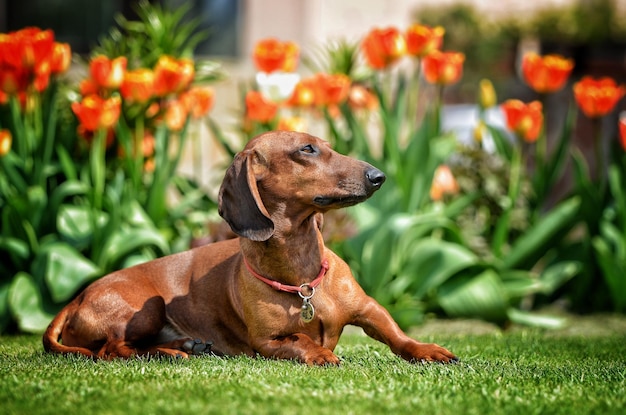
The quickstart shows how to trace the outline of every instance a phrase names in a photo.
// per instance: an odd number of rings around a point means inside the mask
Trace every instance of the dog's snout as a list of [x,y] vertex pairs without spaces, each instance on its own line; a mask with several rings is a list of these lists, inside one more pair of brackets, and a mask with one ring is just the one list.
[[372,169],[368,169],[365,173],[366,177],[371,185],[375,187],[380,187],[384,182],[386,178],[385,174],[381,171],[375,168],[370,168]]

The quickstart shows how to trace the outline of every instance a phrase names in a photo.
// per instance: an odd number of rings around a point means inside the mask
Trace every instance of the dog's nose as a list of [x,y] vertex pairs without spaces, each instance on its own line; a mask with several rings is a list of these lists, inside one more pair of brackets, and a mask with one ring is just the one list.
[[365,174],[371,185],[375,187],[380,187],[384,182],[386,178],[385,174],[381,171],[375,168],[370,168],[372,169],[367,170]]

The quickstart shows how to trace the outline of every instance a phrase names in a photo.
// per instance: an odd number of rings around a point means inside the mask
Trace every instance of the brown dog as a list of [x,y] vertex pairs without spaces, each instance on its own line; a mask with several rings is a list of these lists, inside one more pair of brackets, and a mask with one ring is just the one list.
[[266,357],[297,360],[311,365],[339,364],[339,359],[333,352],[344,327],[349,324],[362,327],[368,335],[387,344],[393,352],[410,361],[457,361],[453,354],[438,345],[419,343],[404,334],[385,309],[365,293],[355,280],[347,264],[325,246],[319,231],[322,212],[363,202],[384,183],[385,175],[370,165],[334,152],[326,142],[307,134],[287,132],[270,132],[253,139],[236,158],[226,173],[219,195],[219,212],[240,238],[211,244],[112,273],[94,282],[54,318],[43,337],[45,351],[59,353],[75,353],[102,358],[160,354],[186,357],[191,354],[211,351],[218,355],[259,354]]

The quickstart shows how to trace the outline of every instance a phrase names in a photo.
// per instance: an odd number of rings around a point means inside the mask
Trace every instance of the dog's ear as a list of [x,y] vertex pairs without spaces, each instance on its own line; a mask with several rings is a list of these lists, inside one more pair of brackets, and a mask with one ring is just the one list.
[[231,165],[226,172],[225,176],[219,191],[218,202],[218,212],[226,221],[237,235],[256,241],[265,241],[273,235],[274,225],[259,195],[256,176],[253,168],[250,164],[260,157],[255,153],[250,151],[246,151],[237,154]]

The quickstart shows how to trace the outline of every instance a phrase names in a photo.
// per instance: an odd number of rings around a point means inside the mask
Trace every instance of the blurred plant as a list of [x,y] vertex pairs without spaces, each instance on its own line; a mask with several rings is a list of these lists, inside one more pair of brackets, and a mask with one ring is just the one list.
[[[137,12],[144,20],[137,22],[122,21],[125,31],[114,30],[110,41],[105,40],[89,62],[88,77],[81,82],[79,94],[61,85],[56,78],[69,67],[70,48],[55,44],[52,32],[29,29],[0,35],[0,86],[4,95],[0,96],[0,128],[3,146],[0,162],[0,217],[2,224],[0,235],[0,330],[6,329],[14,320],[22,331],[39,331],[45,328],[54,313],[86,283],[114,270],[148,260],[189,246],[194,227],[203,226],[215,205],[193,181],[179,176],[176,171],[190,122],[211,110],[213,91],[195,83],[219,78],[215,65],[196,64],[190,57],[175,57],[188,52],[193,26],[180,23],[184,12],[169,12],[142,1]],[[172,206],[170,198],[173,191],[177,191],[176,205]],[[197,67],[205,68],[200,77]]]
[[[70,50],[68,45],[55,43],[53,31],[36,28],[26,28],[18,31],[0,35],[0,128],[2,140],[2,149],[0,157],[0,301],[0,331],[4,330],[15,318],[23,330],[31,330],[47,324],[48,315],[44,312],[42,301],[49,300],[52,296],[63,297],[67,280],[75,277],[79,285],[93,276],[95,270],[68,253],[67,246],[54,232],[63,209],[62,204],[64,198],[73,192],[86,190],[83,185],[78,189],[63,185],[62,161],[57,154],[73,147],[75,140],[62,134],[62,129],[58,122],[66,103],[59,98],[60,77],[69,67]],[[64,256],[74,262],[71,269],[64,268],[58,259]],[[55,269],[61,272],[47,273],[47,269]]]
[[[592,162],[596,167],[595,175],[591,173],[585,157],[578,150],[574,154],[574,193],[580,196],[583,201],[579,217],[584,225],[584,234],[567,246],[569,254],[584,259],[585,271],[581,276],[572,282],[571,298],[575,309],[582,310],[594,309],[599,310],[605,309],[626,312],[626,287],[623,273],[626,262],[626,207],[623,188],[626,183],[626,153],[620,143],[624,138],[611,137],[610,154],[605,155],[602,149],[603,134],[602,127],[602,119],[609,116],[626,92],[626,88],[617,84],[612,78],[596,79],[584,76],[580,81],[574,84],[573,89],[575,99],[583,114],[591,120],[594,151]],[[618,128],[623,132],[622,119]]]
[[[560,90],[567,84],[573,68],[572,60],[556,54],[543,56],[532,53],[526,53],[522,58],[522,77],[525,83],[539,95],[539,101],[535,101],[529,104],[524,104],[517,100],[510,100],[508,104],[503,105],[507,118],[509,128],[524,140],[535,142],[532,149],[526,149],[525,164],[534,166],[528,173],[532,178],[534,196],[531,201],[534,208],[533,216],[539,216],[548,203],[552,187],[562,178],[567,163],[569,147],[576,118],[575,108],[570,104],[562,129],[552,152],[548,153],[548,141],[546,125],[542,112],[546,105],[547,96]],[[506,150],[505,142],[499,133],[492,128],[492,132],[497,137],[501,154],[506,155],[511,153]],[[527,108],[520,112],[523,107]]]

